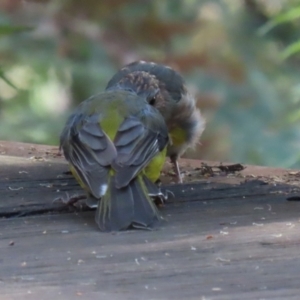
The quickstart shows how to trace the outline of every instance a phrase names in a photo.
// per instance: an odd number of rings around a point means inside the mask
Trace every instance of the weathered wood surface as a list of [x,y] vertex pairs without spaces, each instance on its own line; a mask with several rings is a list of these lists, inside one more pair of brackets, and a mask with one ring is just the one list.
[[0,142],[0,236],[0,299],[204,299],[300,299],[300,260],[299,256],[300,238],[300,202],[285,201],[288,197],[300,195],[298,184],[298,174],[294,171],[248,166],[244,171],[228,176],[222,173],[212,177],[198,174],[195,169],[201,163],[187,160],[182,161],[187,174],[186,180],[199,180],[183,185],[171,185],[167,187],[176,195],[160,210],[164,220],[159,229],[152,231],[130,231],[118,233],[100,233],[94,223],[94,211],[73,212],[68,210],[58,211],[59,204],[52,204],[53,199],[67,193],[81,192],[74,180],[68,175],[62,173],[68,169],[64,159],[56,155],[57,149],[52,147]]

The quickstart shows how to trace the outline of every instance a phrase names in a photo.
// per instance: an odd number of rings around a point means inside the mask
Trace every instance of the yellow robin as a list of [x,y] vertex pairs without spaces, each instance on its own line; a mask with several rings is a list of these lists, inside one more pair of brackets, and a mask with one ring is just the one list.
[[165,160],[168,141],[168,131],[163,118],[156,108],[150,105],[151,99],[156,97],[158,90],[151,90],[139,96],[132,92],[120,90],[113,90],[98,94],[81,103],[75,111],[69,118],[61,134],[60,145],[66,158],[70,164],[72,173],[82,187],[86,190],[88,197],[87,203],[97,203],[97,209],[95,219],[100,229],[104,231],[115,231],[128,229],[129,227],[151,229],[159,218],[157,209],[150,196],[155,196],[160,194],[159,188],[153,183],[158,179]]
[[107,84],[106,90],[115,89],[135,91],[138,95],[143,95],[158,90],[158,92],[155,98],[148,98],[149,104],[157,108],[163,117],[167,125],[170,139],[167,154],[173,164],[176,175],[177,182],[182,183],[182,178],[178,163],[178,159],[188,148],[193,147],[199,140],[205,126],[204,118],[201,116],[200,111],[196,106],[195,100],[187,90],[182,76],[177,72],[171,68],[164,65],[151,62],[137,61],[125,66],[116,73]]

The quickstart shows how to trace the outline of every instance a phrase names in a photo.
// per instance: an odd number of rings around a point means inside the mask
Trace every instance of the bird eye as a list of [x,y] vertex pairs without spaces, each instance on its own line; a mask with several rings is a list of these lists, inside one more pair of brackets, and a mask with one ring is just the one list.
[[154,97],[149,100],[149,104],[153,106],[153,104],[154,106],[156,102],[156,98]]

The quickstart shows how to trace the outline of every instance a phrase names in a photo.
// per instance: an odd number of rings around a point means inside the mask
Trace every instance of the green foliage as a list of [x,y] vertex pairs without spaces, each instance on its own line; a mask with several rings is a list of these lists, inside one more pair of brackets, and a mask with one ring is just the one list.
[[[73,107],[89,96],[103,90],[107,82],[116,70],[124,64],[139,59],[151,60],[167,64],[182,72],[190,89],[194,92],[207,121],[207,129],[197,151],[188,153],[192,157],[233,161],[286,167],[299,166],[299,130],[300,114],[298,110],[300,96],[299,71],[291,56],[288,61],[281,62],[282,47],[287,47],[283,55],[288,56],[299,50],[297,43],[298,5],[286,0],[290,6],[273,9],[272,1],[260,0],[230,1],[226,0],[186,1],[172,0],[160,1],[118,0],[106,1],[102,0],[68,1],[55,0],[39,2],[2,0],[0,5],[0,138],[39,143],[57,144],[60,130]],[[288,12],[291,7],[297,7],[292,13],[279,17],[281,11]],[[257,36],[258,29],[265,35]]]
[[[282,24],[285,23],[292,23],[300,19],[300,5],[291,8],[288,8],[287,11],[280,13],[274,17],[264,25],[260,28],[258,32],[261,36],[266,34],[270,31],[277,26]],[[281,55],[283,59],[286,59],[292,55],[296,54],[296,53],[300,52],[300,39],[296,41],[295,41],[285,48]]]
[[26,31],[31,30],[34,28],[27,26],[16,26],[8,24],[0,24],[0,39],[1,37],[1,36],[10,35],[17,33],[23,32]]
[[[22,32],[30,30],[32,30],[32,28],[31,27],[23,26],[15,26],[8,24],[0,24],[0,39],[4,36],[11,35]],[[12,82],[12,81],[7,78],[4,71],[0,65],[0,79],[1,79],[12,88],[17,89],[17,88]]]
[[300,6],[288,10],[288,11],[279,14],[273,18],[260,28],[259,33],[261,35],[263,35],[267,33],[275,27],[283,23],[290,22],[292,21],[300,18]]
[[1,79],[7,84],[11,87],[17,90],[17,88],[5,75],[4,71],[0,68],[0,79]]
[[291,44],[287,47],[285,49],[282,53],[282,58],[285,59],[286,59],[292,55],[296,54],[296,53],[300,52],[300,40]]

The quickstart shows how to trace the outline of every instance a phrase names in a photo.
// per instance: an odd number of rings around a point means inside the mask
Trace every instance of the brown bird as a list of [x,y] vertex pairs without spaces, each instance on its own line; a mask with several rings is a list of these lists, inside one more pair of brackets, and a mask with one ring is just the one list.
[[152,91],[158,90],[156,97],[149,100],[149,103],[158,109],[162,115],[167,125],[170,139],[170,143],[168,147],[167,153],[174,167],[177,182],[182,183],[182,178],[178,163],[178,159],[189,147],[194,147],[199,140],[202,133],[205,127],[205,121],[196,105],[194,97],[187,91],[184,81],[181,75],[170,67],[164,65],[151,62],[141,61],[136,61],[125,66],[116,73],[107,84],[106,90],[114,89],[122,89],[131,91],[141,95],[147,94]]

